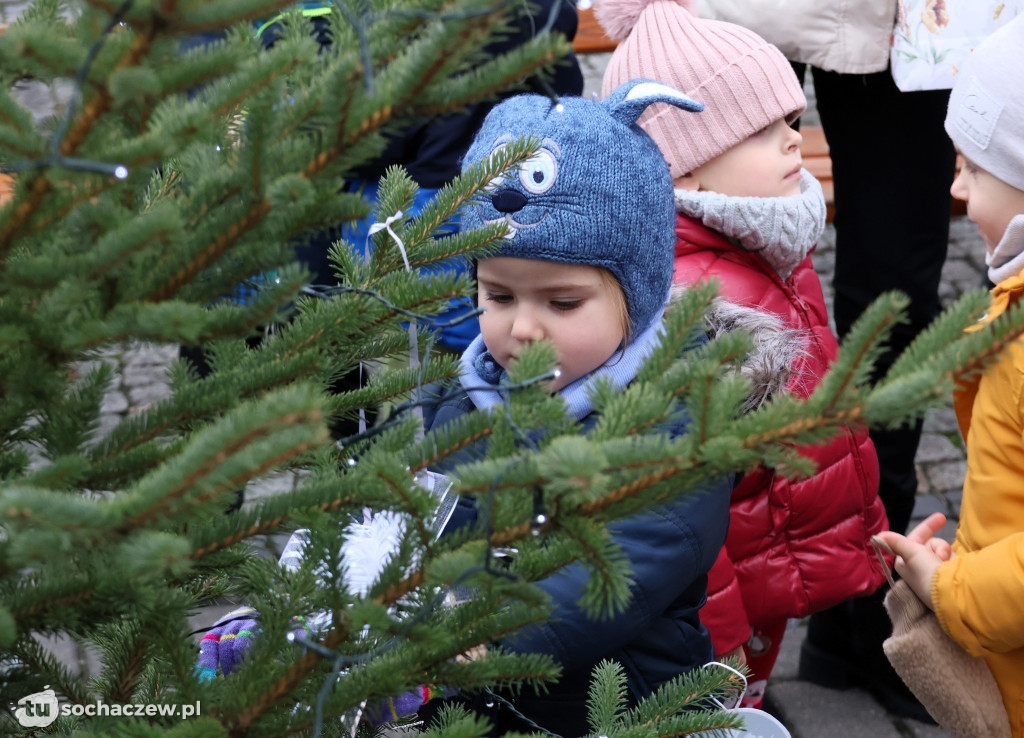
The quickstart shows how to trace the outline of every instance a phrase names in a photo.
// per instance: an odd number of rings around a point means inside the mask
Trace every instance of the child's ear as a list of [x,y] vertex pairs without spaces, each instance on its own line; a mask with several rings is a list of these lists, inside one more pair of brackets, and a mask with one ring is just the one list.
[[673,181],[673,185],[675,189],[679,189],[691,191],[695,191],[699,190],[700,184],[699,180],[693,172],[676,177]]

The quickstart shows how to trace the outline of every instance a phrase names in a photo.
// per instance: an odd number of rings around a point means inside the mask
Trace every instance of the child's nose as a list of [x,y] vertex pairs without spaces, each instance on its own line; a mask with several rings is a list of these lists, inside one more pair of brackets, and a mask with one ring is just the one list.
[[525,343],[543,339],[543,333],[541,325],[533,311],[525,307],[517,310],[513,323],[511,331],[511,336],[516,340]]
[[786,138],[786,146],[787,150],[797,149],[802,142],[802,135],[795,129],[790,128]]
[[968,201],[968,194],[964,179],[964,169],[961,167],[956,176],[950,188],[950,193],[953,198],[964,201]]

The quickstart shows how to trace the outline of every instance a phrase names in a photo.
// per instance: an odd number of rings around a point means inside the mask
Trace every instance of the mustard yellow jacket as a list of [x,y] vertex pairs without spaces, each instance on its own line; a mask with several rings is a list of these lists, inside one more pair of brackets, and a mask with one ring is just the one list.
[[[1024,340],[1017,340],[978,379],[960,385],[953,396],[960,428],[967,445],[968,464],[956,540],[952,546],[957,556],[937,569],[932,582],[932,596],[938,620],[951,637],[971,654],[985,658],[998,684],[1009,716],[1014,738],[1024,738]],[[985,321],[991,320],[1024,297],[1024,272],[1004,281],[993,290],[993,300]]]

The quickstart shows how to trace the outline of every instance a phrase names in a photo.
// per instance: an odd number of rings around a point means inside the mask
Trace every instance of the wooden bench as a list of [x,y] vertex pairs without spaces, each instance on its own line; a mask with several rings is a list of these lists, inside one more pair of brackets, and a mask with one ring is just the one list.
[[[819,126],[801,126],[800,132],[804,138],[800,147],[804,167],[821,182],[827,206],[827,221],[832,222],[834,215],[834,190],[830,155],[823,129]],[[615,49],[617,42],[607,36],[594,15],[592,9],[578,10],[579,22],[577,34],[573,42],[574,49],[577,54],[608,53]],[[952,215],[962,215],[966,213],[966,206],[964,202],[954,199],[952,203]]]

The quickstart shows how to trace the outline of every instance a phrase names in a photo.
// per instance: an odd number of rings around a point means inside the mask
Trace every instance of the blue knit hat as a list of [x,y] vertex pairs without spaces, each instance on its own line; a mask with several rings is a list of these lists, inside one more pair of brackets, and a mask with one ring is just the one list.
[[580,98],[562,98],[558,105],[542,95],[522,95],[508,99],[490,111],[464,159],[463,170],[519,137],[532,134],[542,139],[542,148],[515,173],[490,184],[487,194],[469,206],[461,219],[463,229],[506,218],[514,230],[495,255],[603,267],[616,276],[625,294],[633,337],[641,334],[667,303],[673,270],[675,209],[669,168],[654,141],[634,122],[651,103],[664,102],[695,113],[704,106],[663,83],[636,79],[617,88],[605,101],[596,102]]

